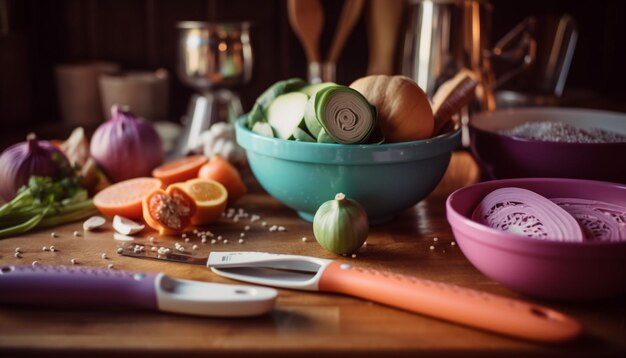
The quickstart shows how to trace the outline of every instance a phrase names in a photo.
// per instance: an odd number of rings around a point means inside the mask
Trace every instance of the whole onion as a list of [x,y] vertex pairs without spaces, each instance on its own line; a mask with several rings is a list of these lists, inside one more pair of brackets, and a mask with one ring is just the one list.
[[68,160],[61,150],[54,146],[51,142],[38,140],[34,134],[29,134],[26,141],[14,145],[6,149],[0,156],[0,196],[8,201],[14,198],[16,193],[19,188],[28,183],[30,176],[46,176],[51,177],[56,180],[65,175],[71,174],[71,168]]
[[164,156],[161,139],[151,123],[135,116],[127,110],[113,105],[111,119],[99,126],[92,137],[90,148],[91,155],[110,180],[117,182],[136,177],[151,176],[151,171],[163,162]]

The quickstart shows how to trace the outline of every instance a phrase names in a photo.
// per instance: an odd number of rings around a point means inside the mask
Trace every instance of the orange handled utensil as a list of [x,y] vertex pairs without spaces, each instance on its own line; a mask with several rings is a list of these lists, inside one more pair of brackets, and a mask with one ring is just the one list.
[[448,284],[388,272],[355,267],[347,263],[313,257],[292,255],[282,255],[254,252],[211,252],[207,264],[216,274],[240,281],[276,287],[315,291],[335,292],[353,296],[413,312],[498,333],[537,341],[554,342],[566,341],[579,335],[582,331],[582,326],[574,319],[549,308],[514,299]]

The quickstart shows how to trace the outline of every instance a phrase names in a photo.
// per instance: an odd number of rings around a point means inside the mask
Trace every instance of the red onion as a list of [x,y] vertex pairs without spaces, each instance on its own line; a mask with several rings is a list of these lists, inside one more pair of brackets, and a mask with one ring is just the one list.
[[151,176],[151,171],[163,162],[164,156],[161,139],[151,123],[136,117],[128,111],[113,105],[111,119],[99,126],[92,138],[90,149],[92,156],[110,180],[117,182],[136,177]]
[[559,241],[582,242],[584,238],[584,234],[576,220],[562,208],[546,198],[529,190],[518,188],[501,188],[489,193],[476,208],[472,216],[473,220],[491,227],[510,233],[534,238]]
[[621,206],[600,201],[574,198],[551,198],[550,200],[558,205],[575,218],[577,222],[581,225],[588,241],[604,241],[613,242],[626,241],[626,208]]
[[26,184],[31,176],[46,176],[51,177],[56,180],[65,175],[71,175],[71,169],[70,164],[65,155],[49,141],[43,141],[37,140],[35,134],[29,134],[26,141],[14,145],[6,149],[0,156],[0,196],[8,201],[14,198],[17,191],[20,187]]

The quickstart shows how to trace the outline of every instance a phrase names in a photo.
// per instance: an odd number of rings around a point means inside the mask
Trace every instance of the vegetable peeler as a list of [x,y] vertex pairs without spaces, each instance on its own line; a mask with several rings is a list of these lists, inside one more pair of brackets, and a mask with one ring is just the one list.
[[99,268],[37,265],[0,266],[0,304],[14,304],[52,307],[98,307],[109,306],[153,310],[190,315],[235,317],[259,315],[268,312],[273,308],[277,294],[276,290],[270,288],[239,285],[233,285],[176,279],[161,273],[141,273]]
[[132,250],[133,243],[123,250],[123,255],[206,265],[215,273],[221,276],[250,283],[292,289],[341,293],[417,313],[498,333],[537,341],[554,342],[566,341],[580,335],[583,327],[574,319],[549,308],[510,298],[452,285],[384,271],[362,268],[338,261],[306,256],[276,254],[257,252],[211,252],[208,258],[177,252],[160,255],[151,250]]

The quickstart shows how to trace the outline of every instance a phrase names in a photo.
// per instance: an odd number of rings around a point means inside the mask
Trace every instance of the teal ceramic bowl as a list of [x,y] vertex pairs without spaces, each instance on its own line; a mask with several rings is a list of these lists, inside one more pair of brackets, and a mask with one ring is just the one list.
[[251,170],[262,187],[271,195],[287,206],[297,211],[298,215],[311,222],[320,205],[340,192],[361,204],[367,212],[370,223],[375,224],[387,221],[404,210],[413,206],[428,195],[436,186],[442,177],[450,161],[451,151],[459,145],[461,136],[459,129],[426,140],[378,145],[352,145],[304,142],[265,137],[252,132],[243,125],[244,117],[236,122],[236,140],[246,151]]

